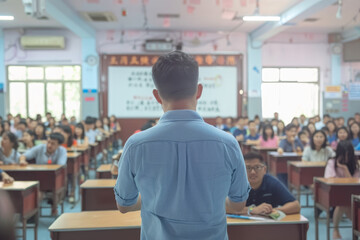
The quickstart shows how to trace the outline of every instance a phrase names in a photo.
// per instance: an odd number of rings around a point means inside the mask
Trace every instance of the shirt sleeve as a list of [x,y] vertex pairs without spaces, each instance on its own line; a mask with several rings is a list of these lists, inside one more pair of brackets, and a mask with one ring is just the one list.
[[139,193],[134,179],[135,177],[131,170],[130,163],[134,159],[131,159],[131,149],[126,149],[126,146],[122,155],[119,163],[118,176],[114,190],[115,198],[118,205],[123,206],[130,206],[135,205],[137,201]]
[[282,148],[285,152],[285,143],[286,145],[285,139],[282,139],[279,144],[279,148]]
[[332,178],[338,176],[336,175],[335,166],[335,160],[333,159],[329,159],[331,160],[328,160],[325,170],[324,177],[327,178]]
[[28,150],[23,154],[26,158],[26,160],[35,159],[37,154],[38,148],[39,150],[42,145],[38,145],[38,146],[32,148]]
[[61,146],[59,146],[59,157],[57,163],[57,164],[62,165],[66,165],[67,163],[67,152],[65,148]]
[[233,172],[231,178],[231,183],[228,195],[229,199],[233,202],[243,202],[247,200],[251,188],[249,183],[248,181],[247,174],[243,157],[239,146],[237,145],[238,146],[234,149],[229,150],[234,152],[230,156],[234,163],[234,167]]
[[273,182],[274,181],[272,185],[273,189],[273,196],[275,196],[275,206],[272,207],[275,207],[282,206],[287,203],[290,202],[292,202],[296,200],[295,198],[283,184],[279,181],[277,179],[273,178]]
[[311,150],[309,146],[307,147],[305,147],[302,157],[302,160],[307,161],[311,161],[311,158],[310,160],[311,156],[310,157],[311,153]]

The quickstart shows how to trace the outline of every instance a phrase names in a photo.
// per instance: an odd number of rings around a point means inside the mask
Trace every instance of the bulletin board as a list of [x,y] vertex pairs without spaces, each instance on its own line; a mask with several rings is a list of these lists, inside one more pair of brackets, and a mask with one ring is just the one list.
[[[152,91],[155,87],[152,79],[151,70],[153,63],[155,63],[158,57],[157,55],[109,55],[103,56],[103,60],[107,61],[106,77],[107,83],[107,99],[102,98],[107,102],[107,113],[104,115],[114,115],[118,118],[128,119],[131,118],[159,118],[163,112],[160,104],[158,104],[152,94]],[[216,116],[229,117],[237,117],[239,112],[241,112],[241,104],[238,100],[241,71],[242,55],[194,55],[194,57],[199,64],[199,82],[204,86],[202,96],[198,102],[197,110],[202,117],[207,118],[215,118]]]

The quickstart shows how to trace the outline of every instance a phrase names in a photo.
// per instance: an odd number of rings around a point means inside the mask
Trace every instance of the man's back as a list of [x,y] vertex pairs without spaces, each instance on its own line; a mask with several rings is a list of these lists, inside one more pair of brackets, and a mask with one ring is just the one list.
[[206,124],[195,111],[187,110],[176,110],[165,113],[157,126],[132,136],[126,144],[121,160],[118,180],[115,189],[116,201],[125,206],[133,205],[140,191],[142,202],[141,208],[142,222],[142,239],[227,239],[226,228],[225,201],[227,195],[234,202],[246,201],[248,194],[248,183],[246,174],[244,164],[237,141],[231,135]]

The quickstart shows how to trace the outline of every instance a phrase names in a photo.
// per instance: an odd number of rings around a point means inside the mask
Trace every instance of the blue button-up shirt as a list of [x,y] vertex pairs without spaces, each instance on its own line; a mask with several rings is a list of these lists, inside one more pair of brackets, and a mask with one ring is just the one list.
[[38,164],[48,164],[48,161],[51,160],[52,164],[66,165],[67,161],[67,152],[65,148],[61,146],[58,147],[52,155],[48,154],[46,150],[46,144],[42,144],[37,146],[36,146],[26,151],[24,154],[27,160],[34,159],[35,159],[37,165]]
[[247,178],[243,157],[237,141],[233,136],[212,126],[205,123],[197,112],[189,110],[167,111],[161,118],[158,125],[147,130],[133,135],[126,142],[120,162],[118,178],[114,190],[117,203],[122,206],[130,206],[136,203],[140,191],[142,201],[141,210],[142,221],[141,234],[141,239],[217,239],[227,239],[227,229],[225,207],[225,200],[227,195],[232,202],[243,202],[247,200],[250,187]]

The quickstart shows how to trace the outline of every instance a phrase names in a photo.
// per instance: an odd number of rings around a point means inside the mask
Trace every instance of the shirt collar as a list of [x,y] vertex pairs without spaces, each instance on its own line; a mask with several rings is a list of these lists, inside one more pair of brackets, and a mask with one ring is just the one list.
[[171,110],[173,111],[168,111],[163,114],[159,121],[159,123],[167,121],[187,121],[196,120],[203,121],[203,119],[196,111],[190,110]]
[[56,153],[58,149],[57,148],[53,154],[49,154],[47,153],[47,149],[46,144],[44,144],[43,151],[44,155],[48,157],[54,156]]

